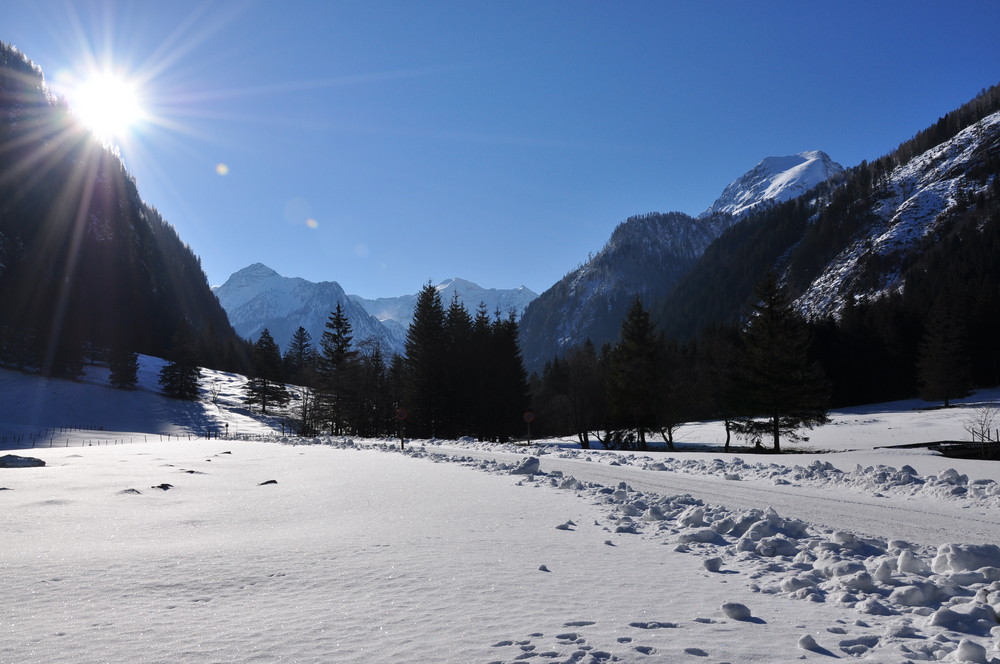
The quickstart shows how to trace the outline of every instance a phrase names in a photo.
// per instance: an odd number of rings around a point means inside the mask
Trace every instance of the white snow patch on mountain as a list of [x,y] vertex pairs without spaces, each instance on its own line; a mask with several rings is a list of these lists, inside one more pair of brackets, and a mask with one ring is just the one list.
[[763,203],[786,201],[800,196],[819,184],[844,171],[842,166],[834,161],[823,151],[813,150],[787,156],[766,158],[745,174],[727,186],[721,196],[699,217],[705,217],[715,213],[726,213],[742,217]]
[[[963,130],[953,138],[915,157],[889,175],[878,204],[873,210],[873,226],[827,265],[825,270],[796,302],[797,307],[808,316],[822,316],[838,313],[845,303],[841,294],[850,292],[864,298],[876,297],[902,289],[899,271],[893,268],[896,258],[913,249],[914,245],[935,232],[939,224],[958,203],[959,199],[972,197],[982,188],[981,184],[966,177],[969,166],[973,163],[984,136],[995,134],[1000,126],[1000,111]],[[855,283],[861,275],[860,262],[872,256],[877,256],[881,265],[886,266],[882,283],[875,288],[864,289],[856,288]]]

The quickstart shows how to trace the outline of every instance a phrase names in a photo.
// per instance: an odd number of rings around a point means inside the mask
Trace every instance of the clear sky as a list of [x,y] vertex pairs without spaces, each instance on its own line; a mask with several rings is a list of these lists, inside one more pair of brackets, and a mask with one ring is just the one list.
[[143,197],[163,214],[200,258],[211,284],[221,284],[233,271],[260,261],[284,275],[339,282],[348,292],[374,298],[415,292],[426,282],[460,276],[490,288],[528,287],[540,293],[603,246],[615,226],[629,216],[653,211],[699,213],[732,181],[764,158],[820,148],[846,167],[880,156],[1000,79],[1000,3],[994,0],[783,2],[674,1],[416,0],[98,1],[4,0],[0,5],[0,40],[13,44],[42,67],[51,86],[68,92],[96,68],[111,67],[135,86],[144,115],[115,138]]

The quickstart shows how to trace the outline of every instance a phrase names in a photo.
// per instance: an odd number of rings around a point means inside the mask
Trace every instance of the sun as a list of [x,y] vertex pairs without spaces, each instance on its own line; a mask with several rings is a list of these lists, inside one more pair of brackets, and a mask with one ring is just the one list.
[[83,124],[102,140],[109,141],[123,140],[142,123],[146,115],[140,100],[140,94],[136,85],[120,75],[105,71],[94,73],[80,81],[69,92],[68,99],[70,106]]

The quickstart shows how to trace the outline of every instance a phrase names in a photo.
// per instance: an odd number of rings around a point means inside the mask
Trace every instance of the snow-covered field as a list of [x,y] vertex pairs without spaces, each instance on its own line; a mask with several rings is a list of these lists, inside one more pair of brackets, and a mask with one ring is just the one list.
[[[0,629],[0,662],[777,662],[839,658],[866,661],[1000,661],[1000,536],[1000,463],[940,458],[924,450],[875,449],[882,445],[967,438],[962,425],[978,405],[997,402],[1000,393],[980,393],[954,410],[913,410],[920,402],[887,404],[833,413],[834,423],[812,433],[808,452],[778,456],[696,451],[721,442],[718,423],[695,424],[681,431],[684,452],[632,454],[581,450],[567,441],[546,441],[531,448],[452,441],[411,441],[402,454],[397,441],[290,438],[280,435],[281,419],[258,420],[239,406],[240,376],[205,372],[203,403],[185,404],[161,398],[154,387],[158,361],[144,357],[140,389],[124,393],[101,386],[103,370],[93,369],[82,384],[0,371],[0,434],[10,454],[44,460],[46,466],[0,468],[2,519]],[[226,432],[273,436],[257,441],[198,438],[207,431]]]

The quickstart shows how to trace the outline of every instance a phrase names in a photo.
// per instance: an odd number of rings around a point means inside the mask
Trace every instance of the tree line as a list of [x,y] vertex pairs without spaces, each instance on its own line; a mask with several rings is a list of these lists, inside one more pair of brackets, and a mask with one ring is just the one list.
[[387,357],[379,343],[369,340],[355,343],[352,326],[339,303],[330,316],[318,345],[304,328],[299,326],[283,355],[267,330],[263,331],[253,347],[251,370],[243,399],[263,414],[282,412],[290,413],[300,434],[314,434],[456,438],[466,436],[495,441],[508,440],[520,434],[530,402],[528,382],[517,340],[518,330],[515,315],[490,314],[482,303],[472,316],[456,296],[446,308],[437,290],[429,283],[419,292],[405,344],[406,354]]
[[591,438],[612,449],[649,449],[652,435],[660,435],[669,450],[675,450],[675,434],[684,422],[712,419],[723,421],[727,434],[725,445],[727,452],[735,434],[760,450],[766,446],[780,452],[781,440],[803,440],[800,430],[825,423],[830,385],[811,353],[809,326],[795,310],[771,273],[756,289],[756,299],[742,328],[717,326],[705,331],[697,340],[681,344],[664,336],[639,298],[634,300],[622,324],[617,344],[605,344],[599,352],[589,340],[547,363],[541,376],[532,377],[540,432],[551,435],[574,434],[583,448],[589,447]]

